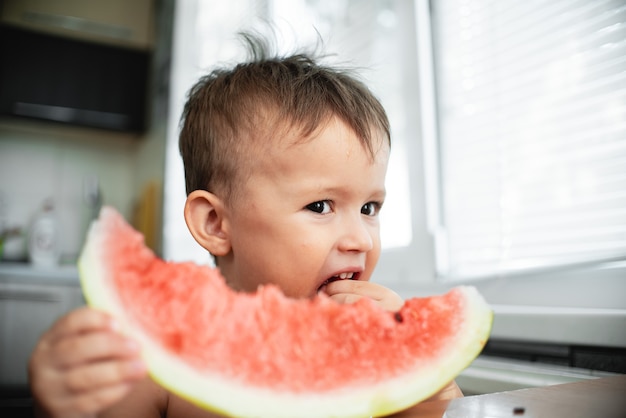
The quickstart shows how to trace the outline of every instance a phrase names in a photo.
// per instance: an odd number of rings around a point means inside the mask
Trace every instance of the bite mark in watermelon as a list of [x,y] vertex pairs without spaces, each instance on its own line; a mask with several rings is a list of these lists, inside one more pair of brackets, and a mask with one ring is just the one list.
[[127,333],[140,341],[151,376],[164,387],[202,407],[227,415],[240,417],[303,418],[382,416],[404,409],[431,396],[456,377],[479,354],[489,335],[493,312],[473,287],[456,287],[445,295],[407,300],[399,312],[388,312],[366,299],[350,305],[341,305],[324,296],[307,299],[287,299],[275,285],[262,286],[254,293],[238,293],[228,287],[217,269],[190,263],[164,262],[145,246],[143,236],[132,228],[114,208],[104,207],[98,220],[92,224],[79,261],[79,270],[84,294],[90,306],[110,313],[122,324]]

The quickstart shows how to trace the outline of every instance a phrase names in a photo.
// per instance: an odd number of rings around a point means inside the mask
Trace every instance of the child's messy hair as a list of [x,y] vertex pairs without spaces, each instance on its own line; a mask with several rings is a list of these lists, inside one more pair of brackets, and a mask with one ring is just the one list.
[[367,150],[374,156],[373,135],[383,135],[389,144],[390,138],[389,120],[381,104],[368,88],[348,71],[321,65],[310,55],[302,53],[288,56],[270,55],[270,47],[266,40],[251,34],[241,34],[250,52],[250,60],[228,69],[220,68],[201,78],[191,89],[182,115],[179,145],[185,168],[186,190],[188,194],[195,190],[206,190],[219,195],[222,199],[229,200],[236,191],[235,185],[247,178],[256,155],[286,134],[295,131],[302,140],[306,140],[333,117],[337,117],[351,128]]

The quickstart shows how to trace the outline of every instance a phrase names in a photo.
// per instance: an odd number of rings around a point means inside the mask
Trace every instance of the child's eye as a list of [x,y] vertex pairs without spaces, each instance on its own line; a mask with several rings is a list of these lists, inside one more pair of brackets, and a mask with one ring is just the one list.
[[381,204],[377,202],[369,202],[362,206],[361,210],[361,214],[363,214],[369,216],[376,216],[379,212],[381,208]]
[[331,210],[331,206],[329,201],[328,200],[324,200],[322,201],[317,201],[310,204],[306,206],[306,210],[307,209],[316,213],[323,214],[329,213]]

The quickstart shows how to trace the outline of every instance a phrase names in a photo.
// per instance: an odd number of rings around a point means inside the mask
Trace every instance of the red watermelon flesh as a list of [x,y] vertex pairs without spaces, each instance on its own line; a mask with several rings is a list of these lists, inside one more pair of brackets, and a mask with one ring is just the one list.
[[230,289],[216,269],[189,263],[164,262],[145,246],[142,235],[132,229],[114,209],[106,207],[91,228],[79,262],[83,289],[90,305],[110,312],[126,325],[127,332],[140,340],[151,375],[164,386],[203,407],[234,416],[282,417],[379,416],[403,409],[432,395],[460,373],[478,354],[487,340],[493,313],[472,287],[458,287],[444,295],[408,300],[398,312],[388,312],[366,299],[350,305],[341,305],[322,295],[309,299],[287,299],[276,286],[262,286],[254,293],[239,293]]

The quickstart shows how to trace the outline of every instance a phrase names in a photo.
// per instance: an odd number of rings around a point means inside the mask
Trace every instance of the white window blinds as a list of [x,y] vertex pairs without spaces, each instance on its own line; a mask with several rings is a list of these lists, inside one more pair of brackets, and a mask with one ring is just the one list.
[[453,278],[489,276],[617,258],[626,258],[626,2],[622,0],[438,0],[432,3],[432,23],[437,90],[442,201],[441,210],[446,252],[440,274]]

